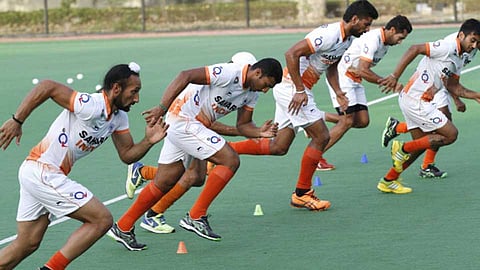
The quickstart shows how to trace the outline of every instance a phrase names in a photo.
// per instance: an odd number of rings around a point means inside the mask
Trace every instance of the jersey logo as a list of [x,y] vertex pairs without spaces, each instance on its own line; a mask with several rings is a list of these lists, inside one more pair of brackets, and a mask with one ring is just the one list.
[[75,199],[80,200],[81,200],[87,197],[87,192],[78,191],[74,193],[70,193],[70,196]]
[[453,72],[451,71],[446,67],[444,68],[443,68],[442,72],[445,76],[450,77],[454,76],[453,75]]
[[237,76],[234,80],[234,83],[238,83],[239,82],[239,78]]
[[321,36],[317,38],[314,40],[314,46],[316,47],[320,47],[322,45],[323,41],[323,37]]
[[421,80],[424,82],[422,83],[427,83],[429,80],[429,76],[426,70],[425,69],[422,75],[421,76]]
[[434,41],[432,45],[435,49],[436,48],[440,46],[440,41],[436,41],[435,42]]
[[367,45],[365,43],[364,45],[363,52],[366,53],[368,53],[369,49]]
[[345,63],[349,63],[351,59],[350,60],[350,55],[345,55],[344,58]]
[[212,136],[212,137],[206,139],[209,141],[213,144],[216,144],[222,141],[220,137],[216,136]]
[[432,123],[437,124],[442,123],[442,119],[439,117],[435,117],[429,120],[433,121],[432,122]]
[[199,91],[196,91],[196,92],[193,99],[196,106],[199,106],[200,97],[199,95]]
[[80,104],[89,102],[90,98],[90,95],[86,94],[82,94],[78,97],[80,98],[78,99]]
[[220,75],[223,69],[223,67],[220,66],[214,67],[212,71],[214,72],[212,74],[215,76],[213,77],[217,77],[217,75]]
[[59,144],[60,142],[61,147],[67,147],[68,138],[67,134],[64,131],[59,135],[58,139]]

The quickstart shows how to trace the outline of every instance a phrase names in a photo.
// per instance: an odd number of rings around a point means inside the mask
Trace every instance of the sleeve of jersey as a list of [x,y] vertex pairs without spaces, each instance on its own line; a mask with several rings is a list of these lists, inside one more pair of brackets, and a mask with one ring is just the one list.
[[452,46],[447,41],[443,40],[438,40],[438,41],[426,43],[427,52],[427,56],[433,59],[446,59],[451,52]]
[[378,49],[378,44],[375,40],[371,39],[366,39],[365,42],[363,42],[360,55],[360,59],[361,59],[370,63],[373,62],[374,55],[375,53]]
[[216,65],[212,65],[207,67],[208,71],[207,75],[209,78],[210,85],[214,86],[223,87],[227,86],[231,82],[233,74],[229,65],[222,64],[218,64]]
[[91,119],[95,112],[98,108],[99,106],[95,100],[90,94],[86,93],[75,92],[70,102],[70,111],[74,112],[76,116],[80,119],[85,120],[87,120]]
[[129,124],[128,117],[127,113],[123,111],[119,111],[117,115],[115,116],[117,117],[116,122],[117,127],[114,133],[119,134],[128,133],[129,131]]
[[256,92],[252,92],[252,96],[251,97],[247,102],[242,108],[245,110],[249,111],[253,111],[255,106],[256,106],[257,100],[258,102],[259,94]]
[[320,51],[325,51],[329,49],[332,45],[332,44],[331,40],[334,39],[332,31],[328,31],[331,30],[328,26],[326,27],[321,26],[321,27],[315,29],[308,34],[307,35],[305,39],[306,39],[310,47],[312,53],[314,53]]

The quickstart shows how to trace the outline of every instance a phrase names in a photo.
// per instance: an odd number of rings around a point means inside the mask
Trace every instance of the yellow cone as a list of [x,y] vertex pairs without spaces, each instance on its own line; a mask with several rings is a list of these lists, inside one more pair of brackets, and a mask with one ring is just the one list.
[[260,204],[257,204],[255,208],[255,210],[253,215],[256,216],[262,216],[264,215],[261,207]]

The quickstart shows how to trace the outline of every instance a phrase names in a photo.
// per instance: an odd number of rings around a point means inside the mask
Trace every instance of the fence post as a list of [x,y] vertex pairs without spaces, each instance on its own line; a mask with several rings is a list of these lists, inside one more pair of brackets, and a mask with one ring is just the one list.
[[48,0],[44,0],[44,18],[45,28],[45,32],[48,36],[49,32],[49,26],[48,9]]
[[246,23],[246,27],[249,28],[250,26],[250,15],[249,0],[245,0],[245,7]]
[[142,21],[142,32],[145,32],[146,30],[146,17],[145,4],[145,0],[141,0],[141,5]]

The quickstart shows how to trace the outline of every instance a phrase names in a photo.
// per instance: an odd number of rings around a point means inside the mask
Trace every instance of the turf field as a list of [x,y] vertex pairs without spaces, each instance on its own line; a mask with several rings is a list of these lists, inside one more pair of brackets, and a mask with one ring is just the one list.
[[[370,105],[371,122],[367,129],[351,131],[324,156],[338,167],[336,171],[317,173],[323,185],[315,187],[319,196],[332,202],[332,208],[325,212],[310,212],[291,208],[288,203],[298,175],[299,161],[308,140],[300,133],[287,155],[282,157],[242,156],[240,170],[210,208],[210,224],[224,238],[218,243],[202,239],[178,227],[178,223],[197,197],[200,189],[195,187],[166,213],[167,221],[178,229],[171,235],[154,235],[137,227],[137,240],[148,244],[149,249],[141,252],[129,252],[106,236],[70,265],[69,269],[472,269],[478,269],[480,206],[476,201],[480,193],[480,182],[475,176],[476,159],[480,152],[477,140],[479,105],[467,99],[467,113],[453,113],[454,121],[460,131],[458,141],[453,145],[443,148],[437,158],[437,165],[448,172],[448,178],[441,180],[426,180],[418,177],[419,160],[403,174],[404,182],[415,189],[408,195],[383,194],[376,190],[376,184],[391,165],[389,150],[381,147],[380,135],[388,115],[402,119],[395,97]],[[133,107],[130,113],[131,130],[136,141],[142,138],[144,125],[140,112],[157,104],[166,86],[180,70],[226,61],[237,51],[248,50],[259,58],[274,57],[284,63],[283,53],[306,33],[289,34],[174,37],[100,40],[2,43],[0,47],[1,83],[0,120],[9,118],[32,85],[32,78],[48,78],[64,82],[73,77],[72,87],[81,91],[93,92],[107,70],[114,64],[135,61],[141,65],[142,90],[140,103]],[[12,145],[0,155],[1,172],[0,247],[4,247],[16,233],[15,219],[18,195],[17,169],[32,146],[42,138],[60,108],[50,101],[34,112],[24,125],[21,146]],[[77,162],[70,176],[82,183],[107,204],[117,220],[132,202],[123,196],[126,165],[121,163],[110,141],[87,158]],[[24,261],[17,269],[34,269],[44,263],[62,244],[79,222],[60,220],[49,229],[39,250]],[[374,70],[382,75],[389,74],[409,45],[438,39],[456,30],[450,29],[415,29],[403,44],[393,48]],[[255,112],[255,119],[258,124],[273,117],[274,107],[273,98],[270,92],[261,98]],[[319,108],[333,112],[323,80],[314,88]],[[473,89],[478,88],[475,79],[480,73],[472,68],[462,76],[463,84]],[[367,84],[369,101],[374,101],[385,96],[375,85]],[[148,164],[155,164],[162,144],[158,144],[142,161]],[[180,240],[185,242],[189,254],[175,254]],[[261,204],[264,216],[253,216],[255,204]],[[400,80],[405,83],[416,65],[411,65]],[[223,122],[233,123],[236,115],[230,115]],[[480,66],[479,59],[475,59],[468,68]],[[81,81],[74,78],[79,72],[85,76]],[[369,159],[367,163],[360,162],[364,154]]]

